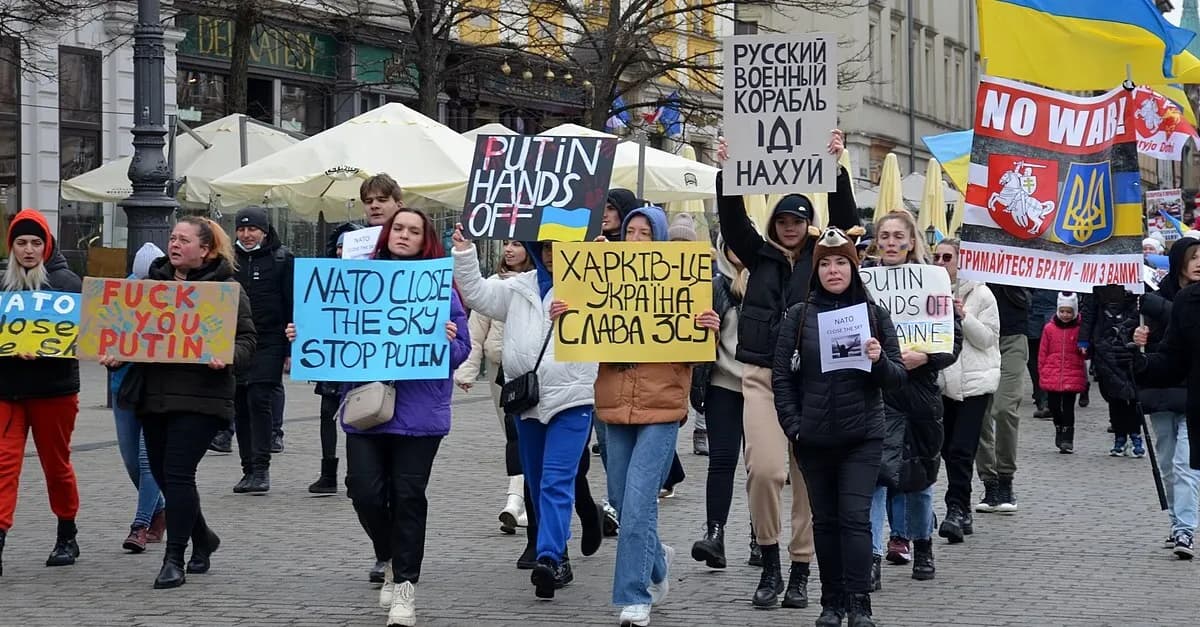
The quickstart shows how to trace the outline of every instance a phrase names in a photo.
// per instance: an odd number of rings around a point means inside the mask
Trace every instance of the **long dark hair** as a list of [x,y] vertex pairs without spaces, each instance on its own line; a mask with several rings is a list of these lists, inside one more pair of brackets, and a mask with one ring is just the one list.
[[445,249],[430,217],[420,209],[401,207],[382,225],[382,229],[373,254],[373,259],[398,259],[390,252],[388,245],[390,236],[396,217],[402,213],[411,213],[420,217],[423,224],[423,234],[420,252],[413,259],[434,259],[446,257]]

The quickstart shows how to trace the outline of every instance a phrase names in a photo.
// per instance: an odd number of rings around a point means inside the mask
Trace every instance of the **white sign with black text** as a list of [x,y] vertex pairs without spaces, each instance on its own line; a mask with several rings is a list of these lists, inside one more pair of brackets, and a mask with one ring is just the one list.
[[352,231],[347,231],[343,239],[342,254],[342,259],[371,259],[382,230],[382,226],[374,226]]
[[819,345],[822,372],[826,373],[838,370],[855,369],[870,372],[872,365],[866,351],[866,345],[871,337],[868,309],[865,303],[831,311],[818,313]]
[[743,35],[724,38],[724,133],[728,143],[729,159],[724,163],[723,188],[726,195],[758,193],[830,192],[836,190],[837,162],[827,149],[830,132],[837,127],[837,36],[826,32],[793,35]]

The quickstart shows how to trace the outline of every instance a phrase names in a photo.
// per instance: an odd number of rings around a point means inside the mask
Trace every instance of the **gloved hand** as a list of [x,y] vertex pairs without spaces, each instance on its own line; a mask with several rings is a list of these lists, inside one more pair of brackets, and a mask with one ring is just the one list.
[[1086,341],[1080,341],[1077,343],[1077,347],[1080,353],[1084,355],[1085,357],[1090,358],[1089,352],[1090,348],[1090,343]]

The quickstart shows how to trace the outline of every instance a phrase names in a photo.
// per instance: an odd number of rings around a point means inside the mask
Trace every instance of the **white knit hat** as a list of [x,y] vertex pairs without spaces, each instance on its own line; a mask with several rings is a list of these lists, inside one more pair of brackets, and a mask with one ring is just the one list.
[[1142,247],[1149,246],[1153,246],[1158,254],[1162,254],[1165,249],[1164,243],[1157,238],[1153,237],[1148,237],[1142,240]]
[[1065,307],[1070,308],[1073,312],[1078,312],[1078,298],[1077,294],[1070,292],[1059,292],[1057,299],[1057,308],[1061,309]]

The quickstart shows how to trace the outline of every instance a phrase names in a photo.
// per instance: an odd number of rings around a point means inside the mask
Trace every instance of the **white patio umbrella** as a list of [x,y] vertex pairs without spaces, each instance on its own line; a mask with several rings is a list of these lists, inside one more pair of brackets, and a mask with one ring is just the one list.
[[462,136],[470,140],[474,143],[478,136],[483,135],[516,135],[517,133],[501,123],[489,123],[475,129],[462,133]]
[[465,186],[473,158],[474,143],[445,126],[398,103],[389,103],[311,137],[282,151],[219,178],[212,183],[222,207],[266,201],[274,205],[289,205],[295,212],[315,216],[319,210],[343,210],[357,201],[362,180],[380,173],[391,174],[407,194],[442,202],[448,189]]
[[[211,181],[242,166],[242,143],[241,138],[242,114],[233,114],[193,129],[192,133],[182,132],[175,137],[175,178],[185,180],[179,195],[180,203],[191,206],[206,206],[211,198]],[[110,161],[98,168],[62,182],[61,191],[63,200],[93,202],[119,202],[132,194],[132,188],[127,174],[132,156]],[[251,163],[298,143],[299,139],[281,130],[248,120],[245,124],[245,163]]]

